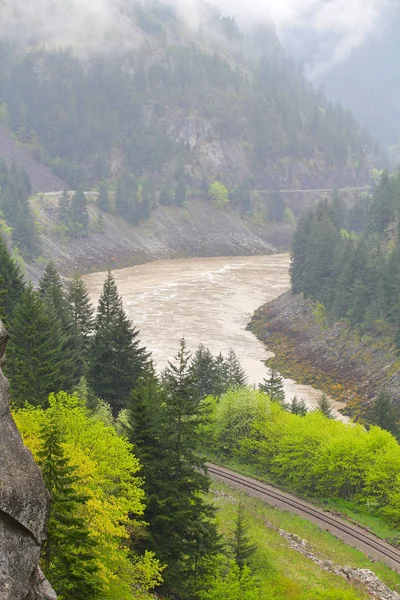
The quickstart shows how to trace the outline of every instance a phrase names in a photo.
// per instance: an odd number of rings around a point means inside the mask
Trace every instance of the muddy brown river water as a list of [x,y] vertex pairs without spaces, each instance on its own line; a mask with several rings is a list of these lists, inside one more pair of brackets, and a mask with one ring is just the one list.
[[[247,373],[251,385],[258,385],[267,373],[264,361],[272,355],[254,335],[245,329],[255,309],[289,289],[289,254],[275,256],[199,258],[160,261],[115,271],[114,275],[128,315],[139,329],[142,343],[150,350],[159,369],[163,368],[176,352],[180,338],[184,336],[191,351],[201,343],[209,347],[213,353],[226,353],[231,347],[237,353]],[[285,383],[286,399],[296,396],[305,400],[309,406],[315,406],[321,392],[309,386],[299,385],[286,378]],[[93,303],[97,303],[106,273],[101,272],[84,276]],[[334,403],[338,409],[342,403]]]

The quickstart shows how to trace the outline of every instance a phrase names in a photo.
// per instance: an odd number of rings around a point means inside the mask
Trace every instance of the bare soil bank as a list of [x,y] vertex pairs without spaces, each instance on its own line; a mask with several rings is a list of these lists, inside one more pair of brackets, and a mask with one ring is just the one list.
[[[201,257],[267,255],[275,252],[274,246],[267,241],[268,231],[252,231],[250,224],[228,209],[220,210],[205,202],[191,201],[186,208],[170,207],[159,207],[152,212],[149,220],[143,221],[137,226],[132,226],[121,218],[106,214],[101,232],[90,232],[86,238],[70,239],[64,237],[57,221],[57,195],[43,195],[31,201],[41,234],[42,252],[41,260],[28,267],[29,274],[33,280],[37,279],[43,269],[43,263],[50,258],[54,261],[62,275],[69,276],[78,272],[82,274],[137,265],[156,260],[178,258]],[[91,228],[95,230],[95,223],[98,217],[97,210],[93,204],[90,208],[91,218]]]
[[377,394],[381,387],[387,388],[394,398],[400,399],[400,363],[398,354],[395,349],[384,336],[373,336],[361,335],[351,330],[344,322],[333,325],[319,323],[315,315],[312,301],[304,299],[302,295],[294,295],[288,292],[258,309],[254,315],[249,326],[250,330],[276,354],[274,363],[284,375],[294,378],[299,382],[316,386],[337,399],[348,402],[349,413],[356,416],[364,404]]

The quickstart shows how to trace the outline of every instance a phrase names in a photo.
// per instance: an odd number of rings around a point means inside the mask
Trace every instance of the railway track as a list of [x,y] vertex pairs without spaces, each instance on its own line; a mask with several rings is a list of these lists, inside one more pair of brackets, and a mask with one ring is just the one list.
[[363,528],[315,507],[291,494],[282,491],[270,485],[249,477],[241,475],[223,467],[208,463],[206,467],[211,478],[241,490],[252,496],[258,497],[267,503],[276,507],[296,514],[314,523],[323,529],[328,531],[347,544],[364,552],[369,558],[383,562],[393,569],[400,573],[400,550]]

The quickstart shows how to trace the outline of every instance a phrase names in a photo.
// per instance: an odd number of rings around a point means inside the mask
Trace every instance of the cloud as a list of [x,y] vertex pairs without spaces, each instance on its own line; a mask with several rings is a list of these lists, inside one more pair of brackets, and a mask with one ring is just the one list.
[[371,36],[381,35],[386,25],[390,22],[391,16],[398,8],[397,0],[246,0],[220,0],[219,4],[223,10],[235,14],[242,23],[271,20],[275,24],[279,36],[286,48],[296,54],[303,54],[303,58],[309,63],[309,73],[314,76],[336,64],[347,59],[353,50],[368,42]]
[[[306,60],[309,65],[309,72],[314,75],[347,58],[353,49],[365,44],[371,36],[381,32],[398,0],[212,0],[210,4],[218,4],[223,14],[234,15],[243,27],[259,22],[273,22],[281,39],[290,51]],[[140,41],[140,34],[124,15],[124,6],[132,6],[134,0],[0,0],[0,36],[29,39],[33,32],[48,42],[62,44],[71,43],[77,48],[101,48],[105,43],[107,48],[116,40],[116,46]],[[192,24],[199,23],[200,13],[198,0],[166,0],[175,7],[186,21]]]

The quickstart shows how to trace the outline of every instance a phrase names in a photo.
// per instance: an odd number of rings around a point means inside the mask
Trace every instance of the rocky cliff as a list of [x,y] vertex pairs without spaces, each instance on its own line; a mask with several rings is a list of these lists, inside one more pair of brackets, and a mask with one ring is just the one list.
[[281,372],[299,382],[314,385],[338,399],[348,402],[349,412],[355,416],[371,398],[375,396],[382,387],[387,388],[393,398],[399,398],[400,386],[400,366],[398,354],[389,341],[381,336],[374,337],[360,334],[353,330],[344,322],[337,323],[333,325],[325,322],[314,308],[314,303],[309,299],[288,292],[275,300],[258,309],[253,317],[249,327],[258,338],[265,342],[269,349],[275,352],[275,363]]
[[[34,462],[31,454],[24,446],[11,415],[9,405],[9,385],[0,368],[0,547],[0,600],[56,600],[57,596],[38,568],[41,546],[45,538],[49,503],[49,495],[45,487],[41,472]],[[2,364],[8,336],[3,324],[0,321],[0,364]]]

